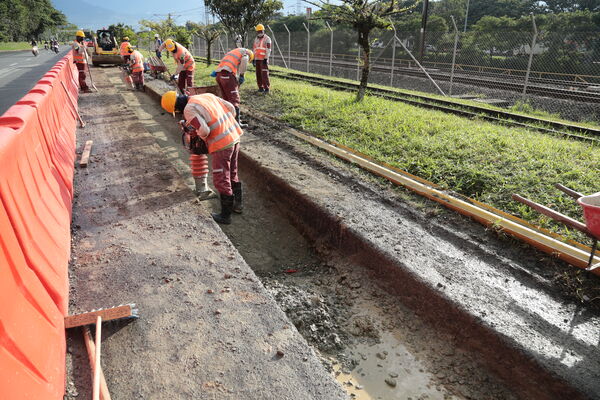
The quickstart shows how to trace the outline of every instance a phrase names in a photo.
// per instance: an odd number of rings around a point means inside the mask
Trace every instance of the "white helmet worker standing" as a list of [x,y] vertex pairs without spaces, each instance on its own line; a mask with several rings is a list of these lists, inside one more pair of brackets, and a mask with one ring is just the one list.
[[255,56],[255,60],[253,63],[256,68],[256,77],[258,88],[258,92],[268,93],[270,89],[268,62],[271,52],[271,38],[264,33],[264,24],[258,24],[256,27],[257,36],[254,41],[253,46],[253,51]]

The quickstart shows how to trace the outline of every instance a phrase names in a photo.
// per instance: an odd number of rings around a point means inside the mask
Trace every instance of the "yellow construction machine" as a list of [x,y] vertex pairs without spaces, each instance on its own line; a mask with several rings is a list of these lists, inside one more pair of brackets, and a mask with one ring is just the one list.
[[101,65],[118,65],[123,63],[120,54],[118,45],[113,31],[103,29],[96,31],[96,35],[92,37],[93,46],[87,49],[91,57],[92,64],[96,66]]

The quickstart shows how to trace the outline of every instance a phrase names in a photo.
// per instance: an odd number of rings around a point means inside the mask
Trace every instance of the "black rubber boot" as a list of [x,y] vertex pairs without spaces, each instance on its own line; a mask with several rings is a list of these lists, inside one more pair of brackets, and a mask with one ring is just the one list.
[[245,128],[249,125],[247,124],[242,122],[240,118],[240,111],[239,107],[233,107],[235,108],[236,116],[236,120],[240,126],[240,127]]
[[242,183],[240,182],[234,182],[232,183],[233,187],[234,201],[233,208],[233,212],[240,214],[243,212],[243,196]]
[[233,209],[234,199],[234,195],[230,195],[232,196],[221,194],[220,200],[221,204],[221,210],[220,214],[212,213],[212,216],[215,221],[221,224],[231,224],[231,214]]

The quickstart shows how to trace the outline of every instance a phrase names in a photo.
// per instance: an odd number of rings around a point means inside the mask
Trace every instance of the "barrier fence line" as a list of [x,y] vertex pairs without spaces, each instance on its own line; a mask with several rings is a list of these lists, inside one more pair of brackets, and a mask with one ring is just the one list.
[[74,164],[75,159],[76,103],[78,92],[72,54],[70,53],[50,69],[26,95],[0,117],[0,233],[0,397],[8,399],[63,399],[65,386],[65,341],[64,318],[68,310],[68,263],[70,256],[70,225],[72,209]]

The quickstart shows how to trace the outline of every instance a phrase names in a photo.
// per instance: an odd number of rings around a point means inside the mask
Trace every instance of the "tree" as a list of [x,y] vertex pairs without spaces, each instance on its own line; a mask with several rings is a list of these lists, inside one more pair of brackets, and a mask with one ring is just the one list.
[[207,65],[211,65],[211,48],[214,41],[217,40],[221,33],[220,31],[213,26],[203,25],[188,21],[186,24],[186,28],[191,32],[201,37],[205,41],[206,45],[206,61]]
[[0,3],[0,41],[10,41],[29,40],[33,38],[39,38],[43,33],[66,23],[66,17],[59,11],[54,8],[49,0],[2,0]]
[[212,13],[218,16],[222,24],[232,36],[239,34],[242,38],[242,43],[245,44],[248,32],[252,31],[257,24],[266,22],[279,10],[283,7],[283,3],[279,0],[230,0],[226,1],[220,0],[206,0],[205,3]]
[[173,19],[169,15],[169,17],[163,20],[158,21],[158,22],[146,20],[140,20],[139,23],[141,26],[149,28],[152,32],[158,33],[161,38],[166,39],[174,35],[177,29]]
[[341,4],[331,4],[325,0],[321,0],[319,3],[307,2],[321,8],[320,14],[319,18],[331,20],[333,22],[348,25],[355,29],[358,34],[358,43],[362,50],[362,62],[363,66],[359,88],[357,94],[356,100],[361,102],[364,97],[368,83],[370,68],[370,41],[369,36],[374,29],[385,29],[389,28],[391,24],[389,18],[407,11],[415,7],[416,3],[411,6],[405,7],[400,6],[395,0],[341,0]]
[[123,37],[129,37],[131,42],[137,40],[137,35],[131,26],[127,25],[123,23],[119,23],[115,24],[111,24],[107,29],[113,31],[115,38],[119,44]]

